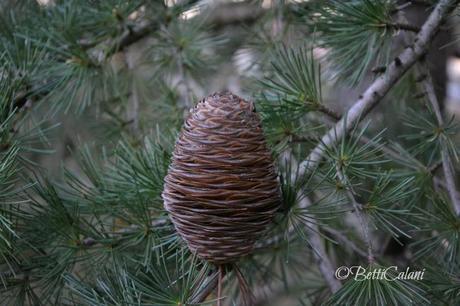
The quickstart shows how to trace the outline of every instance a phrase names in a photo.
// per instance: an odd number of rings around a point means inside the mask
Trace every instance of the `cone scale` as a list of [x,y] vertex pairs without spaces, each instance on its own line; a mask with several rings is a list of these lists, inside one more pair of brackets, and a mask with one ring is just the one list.
[[231,263],[251,253],[255,242],[266,229],[280,205],[279,185],[271,154],[267,147],[259,119],[252,103],[230,93],[217,93],[207,97],[198,103],[190,112],[176,143],[171,163],[165,181],[163,194],[164,204],[177,231],[192,252],[207,261],[218,265]]

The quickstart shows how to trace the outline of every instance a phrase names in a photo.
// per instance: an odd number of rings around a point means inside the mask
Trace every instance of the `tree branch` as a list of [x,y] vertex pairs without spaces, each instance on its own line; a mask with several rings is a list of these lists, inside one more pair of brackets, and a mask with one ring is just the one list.
[[389,91],[415,63],[426,52],[431,41],[439,29],[444,19],[455,7],[459,0],[441,0],[434,9],[416,36],[412,45],[408,47],[397,57],[392,62],[387,68],[386,73],[377,78],[360,97],[356,103],[349,109],[345,117],[343,118],[321,138],[320,142],[309,155],[301,164],[301,171],[310,172],[315,169],[323,157],[325,148],[335,143],[340,139],[356,124],[376,106]]

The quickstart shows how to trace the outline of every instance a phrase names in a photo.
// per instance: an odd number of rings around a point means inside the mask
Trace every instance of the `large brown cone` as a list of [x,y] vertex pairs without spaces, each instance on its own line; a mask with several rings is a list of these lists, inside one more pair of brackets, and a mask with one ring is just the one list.
[[272,159],[264,138],[259,119],[252,104],[231,93],[216,93],[199,102],[191,111],[176,144],[168,174],[165,179],[163,195],[165,208],[169,213],[177,231],[186,242],[191,250],[207,261],[218,264],[230,263],[250,253],[256,240],[271,221],[280,204],[279,187]]

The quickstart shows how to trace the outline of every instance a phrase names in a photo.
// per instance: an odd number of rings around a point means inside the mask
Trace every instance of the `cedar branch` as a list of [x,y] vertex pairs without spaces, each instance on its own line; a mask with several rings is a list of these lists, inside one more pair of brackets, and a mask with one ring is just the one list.
[[441,0],[434,9],[415,38],[413,44],[405,49],[388,67],[385,74],[383,74],[374,81],[360,97],[343,118],[322,137],[320,143],[316,146],[305,160],[301,164],[302,171],[308,172],[312,172],[323,158],[324,154],[325,148],[334,144],[340,139],[356,124],[370,112],[402,77],[426,52],[430,43],[442,24],[444,19],[455,7],[460,0]]

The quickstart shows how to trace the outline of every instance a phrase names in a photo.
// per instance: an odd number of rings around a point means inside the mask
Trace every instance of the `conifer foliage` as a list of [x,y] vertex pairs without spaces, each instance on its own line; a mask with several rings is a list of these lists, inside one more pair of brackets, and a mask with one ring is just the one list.
[[[456,47],[460,0],[419,1],[369,0],[338,1],[266,0],[227,1],[181,0],[105,0],[7,0],[0,2],[0,305],[399,305],[458,305],[460,301],[460,266],[459,121],[444,107],[446,82],[437,68],[445,66],[445,58],[432,55]],[[386,278],[344,276],[342,267],[361,267],[373,275],[390,267]],[[398,276],[405,270],[425,272],[418,280]]]

